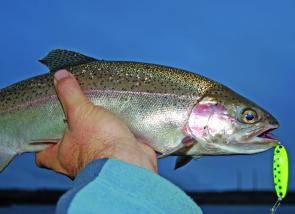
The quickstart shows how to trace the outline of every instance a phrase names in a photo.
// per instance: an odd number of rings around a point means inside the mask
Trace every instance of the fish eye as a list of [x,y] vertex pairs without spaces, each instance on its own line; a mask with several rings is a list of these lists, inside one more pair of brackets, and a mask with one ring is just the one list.
[[249,124],[253,124],[253,123],[257,122],[258,117],[256,111],[255,111],[252,109],[247,109],[243,111],[241,115],[241,118],[242,122]]

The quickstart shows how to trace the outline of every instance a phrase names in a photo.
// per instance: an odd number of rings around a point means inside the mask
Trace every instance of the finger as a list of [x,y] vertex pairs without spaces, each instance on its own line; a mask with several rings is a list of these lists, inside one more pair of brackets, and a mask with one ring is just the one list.
[[57,157],[58,144],[56,144],[43,151],[36,153],[36,156],[35,161],[37,166],[41,168],[45,168],[53,170],[60,173],[68,175],[67,174],[67,173],[60,164],[60,163]]
[[90,102],[89,101],[82,91],[80,85],[71,73],[65,70],[60,70],[55,73],[54,77],[54,81],[57,93],[58,96],[60,100],[66,115],[69,115],[71,111],[75,111],[78,107],[84,104],[89,104]]
[[155,151],[150,145],[146,139],[141,138],[137,138],[138,144],[140,147],[148,156],[155,173],[158,173],[158,163],[157,156]]

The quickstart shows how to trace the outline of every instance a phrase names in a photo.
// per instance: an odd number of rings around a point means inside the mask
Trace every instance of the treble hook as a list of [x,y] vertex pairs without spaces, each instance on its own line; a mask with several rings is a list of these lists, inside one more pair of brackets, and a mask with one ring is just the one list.
[[271,214],[275,214],[276,211],[280,205],[280,204],[282,200],[282,198],[278,198],[273,207],[270,209],[271,213]]

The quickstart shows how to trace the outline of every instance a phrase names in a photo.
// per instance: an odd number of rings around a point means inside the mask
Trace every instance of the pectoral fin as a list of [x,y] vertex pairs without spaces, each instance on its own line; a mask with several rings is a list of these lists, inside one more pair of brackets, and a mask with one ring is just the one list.
[[194,145],[195,141],[191,140],[187,141],[184,141],[182,142],[177,146],[169,150],[168,150],[160,155],[157,156],[158,160],[159,159],[169,156],[174,155],[186,154],[184,153],[188,150]]
[[157,156],[158,159],[160,159],[174,154],[180,150],[184,148],[184,144],[180,143],[182,144],[180,144],[176,147],[172,148],[173,149],[169,150],[164,153],[161,153],[163,154]]
[[188,164],[191,160],[195,159],[199,159],[201,157],[199,156],[192,156],[194,157],[190,156],[179,156],[181,157],[177,157],[174,169],[176,170],[177,169],[184,166],[184,165]]
[[8,164],[12,161],[17,154],[17,153],[5,148],[0,147],[0,172],[4,170]]
[[177,169],[189,163],[192,159],[192,157],[188,156],[179,156],[181,157],[177,157],[174,169],[176,170]]

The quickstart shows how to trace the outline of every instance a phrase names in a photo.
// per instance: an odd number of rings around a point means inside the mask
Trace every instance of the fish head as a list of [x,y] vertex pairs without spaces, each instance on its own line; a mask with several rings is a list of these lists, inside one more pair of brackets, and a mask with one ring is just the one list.
[[202,146],[204,155],[249,154],[261,152],[270,149],[280,142],[271,133],[271,131],[279,127],[278,121],[268,112],[251,101],[229,89],[225,87],[218,90],[211,90],[195,105],[190,114],[186,129],[191,137]]

